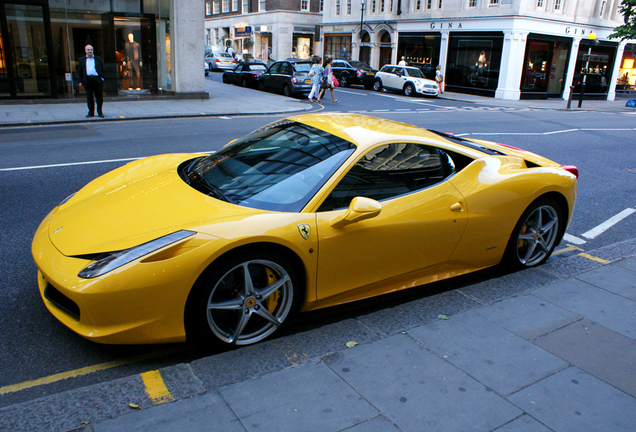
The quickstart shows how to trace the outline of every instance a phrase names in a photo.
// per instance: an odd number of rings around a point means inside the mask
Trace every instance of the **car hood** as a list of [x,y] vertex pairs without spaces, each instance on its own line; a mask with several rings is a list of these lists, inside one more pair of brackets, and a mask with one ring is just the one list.
[[100,253],[126,249],[183,229],[196,229],[213,221],[241,217],[264,211],[242,207],[212,198],[192,188],[179,177],[177,169],[181,162],[201,155],[169,154],[138,160],[108,173],[89,183],[67,202],[56,208],[52,213],[49,225],[49,237],[57,249],[66,256],[73,256]]

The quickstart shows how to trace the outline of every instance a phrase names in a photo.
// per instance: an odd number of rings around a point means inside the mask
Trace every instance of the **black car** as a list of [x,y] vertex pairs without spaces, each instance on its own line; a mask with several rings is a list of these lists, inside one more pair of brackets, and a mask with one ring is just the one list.
[[233,70],[224,72],[222,77],[223,83],[240,85],[246,87],[258,88],[260,75],[267,71],[267,65],[263,63],[242,63],[235,67]]
[[357,84],[362,85],[367,89],[372,89],[374,77],[377,71],[365,63],[357,61],[337,59],[333,61],[332,70],[342,87],[347,87],[352,84]]
[[289,59],[276,62],[270,66],[269,70],[261,75],[259,81],[259,89],[263,91],[270,91],[282,93],[286,96],[301,96],[307,94],[311,91],[312,85],[311,80],[308,74],[313,63],[311,61],[296,59]]

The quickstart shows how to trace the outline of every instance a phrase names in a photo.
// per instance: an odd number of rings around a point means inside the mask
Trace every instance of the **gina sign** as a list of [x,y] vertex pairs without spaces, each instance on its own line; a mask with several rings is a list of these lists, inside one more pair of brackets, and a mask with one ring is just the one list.
[[431,22],[430,24],[430,28],[433,29],[439,28],[440,29],[451,29],[455,28],[458,29],[462,29],[462,22],[458,23],[448,22],[447,23],[443,22],[439,23]]

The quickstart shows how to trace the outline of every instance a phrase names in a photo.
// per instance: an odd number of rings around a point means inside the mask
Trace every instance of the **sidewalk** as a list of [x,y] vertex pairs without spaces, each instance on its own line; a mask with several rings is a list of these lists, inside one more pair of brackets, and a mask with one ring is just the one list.
[[320,432],[453,431],[633,431],[636,420],[636,238],[587,253],[596,260],[576,255],[565,258],[552,258],[541,267],[470,285],[311,330],[151,372],[153,385],[136,375],[0,409],[0,430],[27,431],[125,432],[134,431],[170,432],[175,431],[316,431]]
[[[0,127],[62,123],[94,122],[151,118],[214,116],[223,116],[295,113],[313,109],[305,100],[288,98],[283,96],[216,82],[208,79],[206,83],[206,90],[210,96],[208,100],[194,99],[181,99],[160,97],[144,100],[119,98],[104,101],[105,119],[97,117],[90,119],[85,118],[87,111],[85,99],[80,98],[69,101],[42,101],[42,103],[17,103],[13,101],[4,104],[0,103]],[[471,104],[502,107],[556,110],[566,110],[567,102],[560,99],[511,101],[464,94],[445,92],[440,98]],[[582,104],[582,108],[578,108],[578,101],[572,101],[570,111],[636,112],[635,108],[625,108],[626,101],[631,98],[636,98],[636,94],[628,94],[618,93],[615,101],[584,100]]]

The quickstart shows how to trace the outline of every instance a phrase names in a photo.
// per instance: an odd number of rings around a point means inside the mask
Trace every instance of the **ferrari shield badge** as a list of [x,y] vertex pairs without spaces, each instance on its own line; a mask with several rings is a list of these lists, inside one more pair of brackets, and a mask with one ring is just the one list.
[[299,231],[302,237],[306,240],[310,237],[310,225],[306,223],[302,223],[297,225]]

